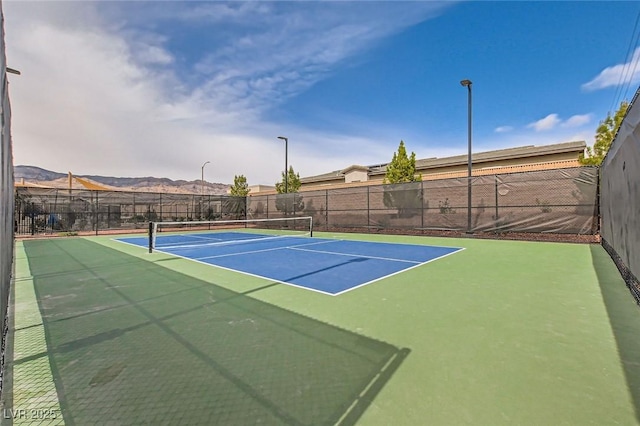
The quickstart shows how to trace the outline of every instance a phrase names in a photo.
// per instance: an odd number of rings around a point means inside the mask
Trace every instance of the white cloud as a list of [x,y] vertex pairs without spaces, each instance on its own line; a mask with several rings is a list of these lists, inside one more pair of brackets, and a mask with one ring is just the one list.
[[374,42],[422,20],[440,7],[426,5],[416,10],[395,7],[382,3],[376,3],[376,7],[366,7],[348,2],[322,3],[307,2],[299,3],[275,3],[266,9],[260,6],[205,4],[198,9],[204,13],[195,18],[189,13],[189,19],[211,20],[218,23],[224,16],[251,23],[252,27],[246,30],[241,37],[231,36],[218,48],[210,50],[195,66],[195,70],[202,75],[212,76],[206,87],[207,92],[217,92],[219,101],[227,107],[244,109],[249,107],[254,113],[296,95],[329,75],[336,66],[366,49]]
[[[526,128],[532,128],[537,132],[544,132],[552,130],[558,127],[569,128],[574,128],[583,126],[591,122],[593,115],[591,114],[574,115],[566,120],[562,120],[557,113],[552,113],[541,119],[527,125]],[[499,127],[496,132],[500,129]]]
[[593,114],[574,115],[566,120],[561,119],[557,113],[547,115],[542,119],[522,127],[515,128],[508,132],[499,132],[475,138],[474,145],[474,152],[479,152],[523,146],[541,146],[576,141],[583,141],[588,145],[592,145],[594,141],[594,129],[589,126]]
[[[4,6],[8,64],[23,73],[10,81],[15,164],[37,165],[54,171],[119,176],[155,176],[176,179],[198,179],[203,161],[212,161],[205,171],[206,180],[231,183],[235,174],[245,174],[251,184],[276,182],[283,167],[284,149],[275,137],[282,133],[283,124],[264,122],[263,114],[284,99],[294,96],[330,74],[338,65],[370,47],[376,41],[432,16],[444,6],[428,3],[368,4],[366,8],[350,3],[263,3],[73,2],[5,2]],[[304,176],[321,173],[354,163],[377,162],[389,155],[389,147],[379,139],[329,134],[287,124],[290,163]],[[181,32],[171,25],[187,25],[195,20],[200,21],[188,29],[221,38],[214,43],[202,40],[196,66],[185,58],[184,52],[169,46]],[[241,36],[228,28],[229,21],[243,23]]]
[[497,133],[505,133],[513,131],[514,128],[511,126],[500,126],[494,129],[496,130],[493,130]]
[[584,125],[590,123],[592,118],[592,114],[583,114],[581,115],[574,115],[562,123],[563,128],[564,127],[579,127]]
[[205,21],[210,22],[221,22],[223,23],[232,21],[239,22],[245,22],[248,17],[251,21],[255,21],[258,16],[268,14],[272,9],[271,5],[258,2],[236,2],[232,3],[212,2],[208,3],[199,4],[192,8],[187,9],[180,12],[180,16],[182,19],[199,22]]
[[588,82],[583,84],[581,88],[586,91],[593,91],[619,85],[636,84],[640,82],[640,66],[638,65],[640,61],[640,46],[635,51],[632,58],[629,62],[608,67],[603,70],[594,78]]
[[527,125],[527,128],[534,128],[536,132],[547,131],[552,129],[558,125],[561,121],[558,116],[559,115],[554,113],[548,115],[542,119]]

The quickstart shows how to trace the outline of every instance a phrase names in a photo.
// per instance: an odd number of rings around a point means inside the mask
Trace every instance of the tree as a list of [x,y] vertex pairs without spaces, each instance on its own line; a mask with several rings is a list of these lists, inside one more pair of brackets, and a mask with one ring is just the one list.
[[230,195],[235,196],[244,197],[248,195],[249,189],[246,177],[243,175],[235,175],[234,178],[234,182],[230,189]]
[[407,156],[407,152],[403,141],[401,139],[397,153],[394,152],[392,160],[386,167],[386,173],[383,182],[384,184],[390,183],[392,184],[421,181],[422,179],[421,174],[416,174],[415,158],[415,154],[413,151],[410,156]]
[[[282,172],[281,177],[281,181],[275,184],[277,193],[276,198],[276,209],[280,211],[284,211],[285,215],[291,212],[291,213],[302,212],[304,209],[304,204],[301,196],[297,193],[301,185],[299,173],[295,173],[293,167],[290,165],[288,172],[286,186],[285,183],[285,173]],[[285,185],[286,187],[286,194],[285,191]]]
[[420,173],[416,173],[415,156],[413,151],[409,157],[403,141],[400,142],[397,152],[394,152],[391,162],[387,165],[385,177],[383,183],[385,184],[383,198],[383,202],[386,207],[397,208],[399,217],[411,217],[421,213],[422,203],[422,190],[419,183],[412,183],[421,181],[422,177]]
[[602,163],[625,116],[629,106],[628,101],[622,101],[619,108],[612,117],[609,112],[605,120],[601,121],[596,131],[595,140],[593,147],[586,147],[586,153],[579,154],[579,162],[583,165],[593,165],[598,166]]
[[281,174],[281,181],[275,184],[277,193],[280,194],[285,194],[285,186],[286,186],[286,192],[291,193],[298,192],[301,184],[299,173],[294,172],[293,166],[289,166],[289,167],[286,185],[285,185],[285,174],[283,171]]
[[225,198],[223,204],[223,209],[224,213],[232,215],[236,219],[244,219],[246,215],[247,196],[249,191],[247,180],[244,175],[234,175],[234,182],[230,189],[230,193],[231,197]]

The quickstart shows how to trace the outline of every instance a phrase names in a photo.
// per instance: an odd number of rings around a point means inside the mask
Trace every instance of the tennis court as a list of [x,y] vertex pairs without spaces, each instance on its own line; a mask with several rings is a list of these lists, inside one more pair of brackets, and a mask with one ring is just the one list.
[[[331,295],[338,295],[393,275],[425,264],[457,252],[460,248],[432,246],[316,238],[247,232],[211,231],[157,236],[156,249],[177,256],[267,279]],[[119,241],[143,247],[148,247],[148,238],[143,237],[119,238]]]
[[[357,424],[366,425],[401,424],[637,424],[640,401],[640,313],[609,255],[598,245],[378,235],[315,233],[312,238],[299,236],[217,245],[217,254],[204,254],[202,247],[172,248],[181,240],[168,234],[165,241],[158,235],[154,252],[133,235],[22,240],[16,243],[16,279],[12,301],[5,382],[3,422],[19,424]],[[280,277],[268,277],[279,268],[241,269],[260,262],[258,255],[277,262],[298,252],[280,241],[292,238],[315,249],[335,244],[341,255],[314,253],[311,262],[337,262],[352,255],[377,268],[379,252],[416,263],[398,273],[378,272],[381,277],[362,287],[351,279],[342,282],[358,289],[330,297],[331,287],[307,291],[308,282],[296,281],[289,274],[303,275],[308,265]],[[449,249],[452,254],[424,264],[433,247]],[[232,264],[208,263],[204,257],[233,260]],[[313,270],[331,282],[318,263]],[[360,274],[346,266],[347,276]],[[305,256],[290,263],[309,262]],[[272,253],[287,253],[272,259]]]

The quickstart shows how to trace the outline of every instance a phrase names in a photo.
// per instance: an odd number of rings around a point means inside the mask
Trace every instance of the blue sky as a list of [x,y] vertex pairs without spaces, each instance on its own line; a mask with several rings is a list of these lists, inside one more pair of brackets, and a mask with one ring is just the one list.
[[33,2],[3,1],[8,65],[21,71],[21,76],[9,75],[15,164],[33,165],[61,172],[117,176],[150,176],[199,180],[204,161],[206,181],[232,183],[234,175],[245,174],[250,184],[275,184],[284,168],[284,144],[277,136],[289,137],[289,164],[304,177],[357,165],[388,163],[401,140],[420,158],[465,154],[467,150],[467,89],[459,85],[462,79],[473,80],[473,152],[527,145],[542,145],[579,140],[592,144],[596,125],[623,99],[630,100],[640,81],[640,47],[634,30],[640,7],[636,2],[256,2]]

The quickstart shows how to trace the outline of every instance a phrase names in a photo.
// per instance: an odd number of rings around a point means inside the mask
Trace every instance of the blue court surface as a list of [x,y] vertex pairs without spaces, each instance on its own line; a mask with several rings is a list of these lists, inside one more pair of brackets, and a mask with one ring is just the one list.
[[[337,295],[371,283],[457,252],[460,248],[344,240],[255,234],[235,232],[162,235],[157,236],[155,250],[231,270],[331,295]],[[117,239],[119,241],[144,247],[148,246],[148,237],[130,237]]]

